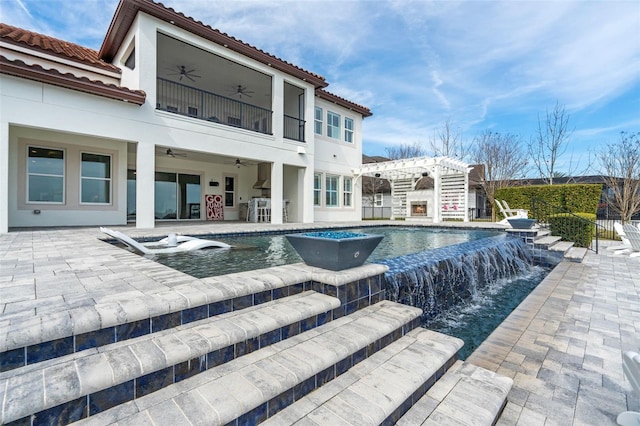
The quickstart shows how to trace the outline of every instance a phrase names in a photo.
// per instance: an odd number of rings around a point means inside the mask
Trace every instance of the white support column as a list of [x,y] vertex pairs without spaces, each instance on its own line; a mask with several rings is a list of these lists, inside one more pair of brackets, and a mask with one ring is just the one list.
[[274,75],[272,78],[273,90],[273,102],[272,131],[276,141],[282,141],[284,133],[284,81],[282,77],[278,75]]
[[391,209],[390,220],[395,220],[395,212],[394,214],[396,200],[395,202],[394,180],[389,180],[391,192]]
[[308,166],[298,170],[298,210],[298,220],[302,220],[303,223],[314,223],[314,206],[313,202],[314,190],[314,174],[312,166]]
[[9,197],[9,128],[9,124],[3,120],[0,129],[0,155],[0,234],[4,234],[8,233]]
[[464,174],[464,217],[463,221],[465,222],[469,222],[469,170],[467,170]]
[[283,224],[283,219],[282,211],[283,205],[283,163],[279,162],[273,162],[271,165],[271,224]]
[[155,147],[153,143],[145,143],[137,142],[136,167],[136,228],[154,228],[155,224]]
[[434,188],[433,192],[434,196],[434,202],[433,223],[441,223],[441,214],[440,216],[441,208],[441,174],[440,165],[436,164],[433,168],[433,174]]

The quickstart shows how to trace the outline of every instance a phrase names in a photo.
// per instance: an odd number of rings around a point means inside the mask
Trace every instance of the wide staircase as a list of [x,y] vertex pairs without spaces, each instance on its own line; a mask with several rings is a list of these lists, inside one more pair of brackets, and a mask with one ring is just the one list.
[[[29,323],[11,327],[0,352],[3,370],[0,374],[1,425],[69,424],[170,425],[201,424],[205,425],[292,424],[370,425],[381,424],[495,424],[504,406],[513,381],[456,359],[462,340],[419,327],[421,310],[385,300],[380,271],[370,275],[371,265],[335,273],[295,265],[279,268],[289,276],[297,274],[295,282],[272,278],[270,288],[257,288],[249,278],[233,281],[246,283],[220,292],[221,279],[195,281],[206,297],[200,304],[180,305],[177,295],[163,295],[150,310],[148,301],[126,300],[98,309],[101,319],[82,318],[81,311],[67,313],[74,320],[72,328],[52,327],[48,342],[29,334]],[[184,295],[189,287],[183,285],[178,293]],[[35,318],[46,325],[48,317]]]

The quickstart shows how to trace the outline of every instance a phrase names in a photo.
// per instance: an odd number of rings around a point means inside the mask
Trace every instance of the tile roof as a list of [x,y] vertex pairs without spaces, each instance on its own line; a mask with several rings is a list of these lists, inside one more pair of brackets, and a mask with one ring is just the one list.
[[113,65],[100,59],[97,51],[92,49],[88,48],[52,37],[2,23],[0,23],[0,40],[17,45],[22,45],[30,49],[39,51],[81,63],[90,65],[114,72],[120,73],[120,69]]
[[140,90],[133,90],[111,84],[107,84],[96,80],[90,80],[85,77],[77,77],[70,73],[62,73],[55,69],[45,69],[39,65],[29,65],[20,60],[10,60],[0,54],[0,73],[29,79],[83,92],[140,105],[144,104],[146,96],[145,92]]
[[355,111],[362,114],[364,117],[368,117],[372,115],[372,113],[369,108],[366,107],[353,102],[322,89],[316,89],[316,95],[325,100],[339,104]]
[[150,0],[121,0],[117,8],[99,53],[99,57],[106,61],[111,61],[122,43],[138,12],[139,11],[183,29],[189,32],[274,68],[312,84],[317,88],[324,87],[328,85],[322,76],[310,72],[224,33],[171,8]]

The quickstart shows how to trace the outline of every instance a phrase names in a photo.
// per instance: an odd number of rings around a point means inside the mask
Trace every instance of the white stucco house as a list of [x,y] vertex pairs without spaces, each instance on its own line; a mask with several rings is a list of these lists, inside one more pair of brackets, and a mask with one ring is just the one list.
[[138,228],[153,228],[157,220],[245,220],[255,199],[269,199],[271,223],[361,219],[361,188],[352,171],[362,164],[362,120],[371,114],[369,109],[327,92],[325,79],[151,0],[121,0],[99,51],[0,23],[0,234],[12,227],[87,225],[121,225],[133,221]]

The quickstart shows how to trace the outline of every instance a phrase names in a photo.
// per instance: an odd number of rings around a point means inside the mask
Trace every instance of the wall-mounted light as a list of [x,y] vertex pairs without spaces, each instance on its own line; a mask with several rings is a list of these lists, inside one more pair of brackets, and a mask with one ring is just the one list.
[[375,175],[373,175],[377,178],[380,178],[381,176],[381,174],[379,173],[375,173]]
[[422,175],[422,177],[426,177],[430,175],[429,174],[428,172],[423,172]]

